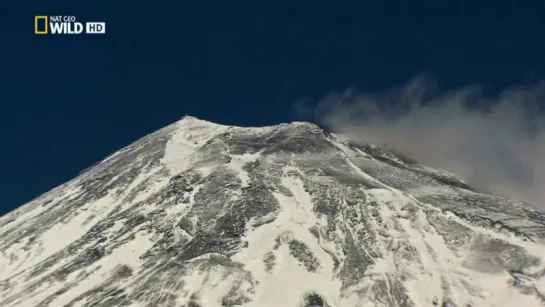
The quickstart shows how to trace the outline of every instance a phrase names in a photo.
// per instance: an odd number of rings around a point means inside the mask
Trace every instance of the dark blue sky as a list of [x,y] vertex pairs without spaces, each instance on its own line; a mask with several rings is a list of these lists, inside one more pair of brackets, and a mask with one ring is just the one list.
[[[421,72],[430,72],[445,89],[480,82],[495,91],[511,85],[531,83],[545,78],[545,1],[539,1],[455,1],[161,1],[120,1],[98,2],[30,0],[1,10],[3,32],[0,93],[1,148],[0,153],[0,215],[77,175],[79,171],[135,140],[189,114],[220,123],[242,125],[266,125],[297,119],[292,105],[301,98],[318,98],[332,91],[354,86],[362,90],[378,91],[402,84]],[[102,36],[34,36],[33,15],[73,15],[82,21],[106,21],[108,34]]]

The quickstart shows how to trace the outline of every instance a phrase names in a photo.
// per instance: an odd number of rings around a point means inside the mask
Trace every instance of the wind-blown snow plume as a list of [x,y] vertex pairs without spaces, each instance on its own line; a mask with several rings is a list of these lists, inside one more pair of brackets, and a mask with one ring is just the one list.
[[470,87],[439,93],[430,78],[418,77],[403,87],[380,93],[362,93],[352,89],[340,94],[333,94],[319,102],[311,115],[334,131],[342,133],[354,139],[380,143],[423,163],[444,169],[462,177],[470,184],[481,190],[522,200],[545,210],[545,116],[536,107],[545,104],[545,82],[522,88],[511,88],[492,98],[486,97],[480,87]]

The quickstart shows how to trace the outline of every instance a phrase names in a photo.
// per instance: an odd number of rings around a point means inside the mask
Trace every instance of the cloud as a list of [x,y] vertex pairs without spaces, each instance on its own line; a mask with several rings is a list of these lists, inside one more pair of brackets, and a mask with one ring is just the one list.
[[362,93],[352,89],[328,96],[310,109],[299,106],[299,111],[336,132],[342,133],[352,139],[385,145],[424,164],[444,169],[461,177],[478,189],[494,194],[521,200],[545,210],[545,118],[538,108],[545,104],[545,82],[529,86],[508,89],[493,97],[487,97],[479,86],[474,86],[444,92],[440,92],[432,79],[426,76],[419,76],[404,86],[380,93]]

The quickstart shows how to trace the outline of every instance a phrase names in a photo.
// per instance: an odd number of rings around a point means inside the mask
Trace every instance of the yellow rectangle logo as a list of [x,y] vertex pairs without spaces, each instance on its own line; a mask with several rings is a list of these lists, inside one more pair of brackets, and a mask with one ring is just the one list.
[[[48,16],[35,16],[35,34],[48,34]],[[44,25],[43,26],[42,28],[40,25],[40,21],[42,21]]]

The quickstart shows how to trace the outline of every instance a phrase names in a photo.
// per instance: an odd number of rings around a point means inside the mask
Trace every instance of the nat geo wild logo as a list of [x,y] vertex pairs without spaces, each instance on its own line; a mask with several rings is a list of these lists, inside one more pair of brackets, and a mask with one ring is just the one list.
[[78,22],[75,16],[65,16],[61,15],[55,16],[49,16],[44,15],[40,16],[35,16],[35,35],[51,35],[74,34],[106,34],[106,22]]

